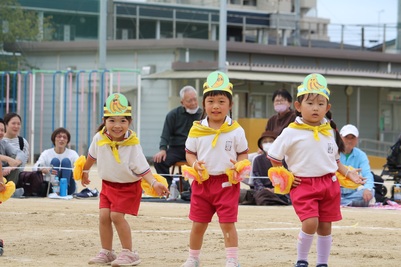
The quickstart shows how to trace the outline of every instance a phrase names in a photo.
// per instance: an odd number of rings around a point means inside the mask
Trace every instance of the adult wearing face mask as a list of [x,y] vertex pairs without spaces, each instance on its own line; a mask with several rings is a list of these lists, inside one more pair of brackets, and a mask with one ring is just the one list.
[[[175,108],[168,113],[165,120],[161,136],[159,147],[160,151],[153,156],[154,166],[158,174],[169,174],[170,167],[176,163],[182,161],[186,162],[185,151],[185,144],[189,131],[192,126],[194,121],[200,119],[202,111],[198,104],[198,97],[196,89],[191,86],[185,86],[180,90],[181,106]],[[169,187],[172,182],[172,176],[166,176]]]
[[275,194],[273,188],[274,188],[271,182],[267,177],[268,169],[273,166],[266,156],[269,149],[272,144],[277,137],[277,133],[273,131],[264,131],[258,141],[258,146],[262,152],[262,154],[255,157],[252,163],[251,183],[254,190],[253,196],[255,200],[255,205],[287,205],[292,204],[288,195],[283,195]]
[[295,110],[291,109],[292,100],[292,96],[287,90],[283,89],[279,89],[274,92],[272,97],[272,101],[274,106],[274,110],[278,113],[269,118],[266,127],[265,131],[274,131],[279,135],[282,131],[285,128],[292,122],[294,122],[296,115]]

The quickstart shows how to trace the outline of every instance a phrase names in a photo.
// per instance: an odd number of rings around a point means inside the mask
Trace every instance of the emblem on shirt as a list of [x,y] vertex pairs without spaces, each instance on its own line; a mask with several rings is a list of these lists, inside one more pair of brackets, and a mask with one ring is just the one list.
[[334,152],[334,144],[332,143],[328,143],[328,154],[333,154]]
[[225,148],[226,151],[231,151],[232,147],[232,141],[226,141]]

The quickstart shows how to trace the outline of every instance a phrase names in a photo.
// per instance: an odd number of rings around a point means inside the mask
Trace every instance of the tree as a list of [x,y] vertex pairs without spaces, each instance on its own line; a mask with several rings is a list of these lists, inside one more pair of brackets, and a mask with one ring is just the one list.
[[4,47],[16,47],[15,44],[19,41],[36,41],[41,38],[40,24],[37,12],[31,11],[23,10],[17,1],[18,0],[1,0],[0,5],[0,71],[14,71],[19,69],[19,66],[26,64],[24,56],[20,53],[16,53],[16,51],[5,51]]

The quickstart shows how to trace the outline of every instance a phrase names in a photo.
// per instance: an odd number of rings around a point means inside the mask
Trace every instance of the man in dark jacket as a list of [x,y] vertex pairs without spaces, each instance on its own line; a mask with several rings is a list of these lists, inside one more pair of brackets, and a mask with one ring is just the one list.
[[[178,107],[170,111],[167,115],[165,120],[160,142],[159,147],[160,151],[153,156],[154,166],[158,174],[169,174],[169,168],[177,162],[186,161],[185,154],[185,143],[190,129],[194,121],[200,119],[202,112],[198,104],[198,97],[196,89],[191,86],[185,86],[180,90],[181,106]],[[172,181],[172,177],[166,176],[167,181],[170,187]]]

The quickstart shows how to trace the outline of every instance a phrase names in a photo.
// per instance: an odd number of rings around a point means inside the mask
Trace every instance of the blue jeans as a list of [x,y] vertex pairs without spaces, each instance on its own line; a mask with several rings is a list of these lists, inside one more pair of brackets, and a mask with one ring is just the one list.
[[[364,201],[363,196],[364,189],[359,190],[355,189],[341,188],[341,205],[344,206],[354,206],[359,207],[368,206],[369,202]],[[373,193],[373,197],[374,195],[374,191]]]
[[59,179],[63,178],[67,178],[68,190],[68,195],[72,195],[76,190],[76,184],[74,179],[73,178],[72,166],[71,161],[67,158],[62,159],[61,161],[57,158],[53,158],[50,163],[53,167],[53,169],[57,171],[57,175]]

